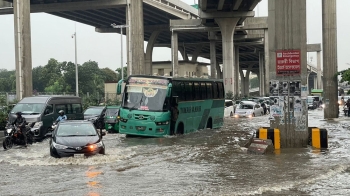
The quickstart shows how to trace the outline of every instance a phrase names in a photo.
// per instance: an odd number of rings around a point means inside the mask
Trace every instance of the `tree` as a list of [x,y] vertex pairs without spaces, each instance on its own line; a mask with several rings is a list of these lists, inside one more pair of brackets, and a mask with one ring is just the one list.
[[[121,78],[121,68],[118,68],[116,69],[117,73],[117,81],[121,80],[122,76]],[[123,73],[124,79],[127,78],[128,74],[127,73],[127,67],[123,67]]]
[[16,89],[16,80],[15,71],[9,71],[5,69],[0,69],[0,92],[8,92],[15,91]]
[[259,83],[258,77],[256,77],[251,79],[250,80],[250,84],[251,88],[255,88],[259,87],[260,81]]
[[117,81],[117,73],[112,70],[109,68],[105,68],[101,69],[101,70],[104,77],[104,82],[108,82]]

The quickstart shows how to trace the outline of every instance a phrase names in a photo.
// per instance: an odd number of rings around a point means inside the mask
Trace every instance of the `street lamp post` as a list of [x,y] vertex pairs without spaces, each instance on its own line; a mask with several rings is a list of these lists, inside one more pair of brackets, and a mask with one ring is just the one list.
[[75,32],[72,36],[73,39],[74,37],[75,41],[75,60],[76,76],[76,96],[80,97],[79,96],[78,81],[78,72],[77,57],[77,39],[76,30]]
[[110,25],[114,28],[120,28],[120,32],[121,44],[121,78],[124,79],[123,63],[123,36],[122,38],[123,34],[123,28],[126,28],[130,26],[126,25],[117,25],[114,23]]

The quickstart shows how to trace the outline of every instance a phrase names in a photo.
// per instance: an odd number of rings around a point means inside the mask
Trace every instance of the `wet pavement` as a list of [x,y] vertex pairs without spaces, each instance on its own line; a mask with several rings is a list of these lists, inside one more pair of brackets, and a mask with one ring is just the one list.
[[225,119],[225,125],[220,129],[199,131],[188,135],[165,138],[149,138],[127,137],[121,134],[109,134],[104,137],[106,148],[106,155],[99,155],[88,158],[67,158],[57,159],[49,157],[49,150],[48,139],[30,146],[26,149],[16,147],[7,151],[0,150],[0,195],[89,195],[93,196],[104,195],[231,195],[350,195],[350,139],[350,121],[340,113],[340,118],[332,121],[323,121],[323,109],[309,111],[309,125],[328,129],[329,139],[329,149],[325,151],[310,148],[294,149],[282,149],[279,153],[267,155],[251,155],[245,153],[245,149],[240,146],[253,135],[257,128],[270,125],[267,116],[257,117],[250,119],[239,119],[229,118]]

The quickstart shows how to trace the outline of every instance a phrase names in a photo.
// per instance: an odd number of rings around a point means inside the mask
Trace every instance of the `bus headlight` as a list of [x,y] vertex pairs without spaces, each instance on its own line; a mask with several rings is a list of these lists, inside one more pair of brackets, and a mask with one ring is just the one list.
[[129,120],[123,118],[120,118],[120,121],[125,123]]
[[156,125],[168,125],[169,123],[169,121],[165,121],[161,122],[156,122]]

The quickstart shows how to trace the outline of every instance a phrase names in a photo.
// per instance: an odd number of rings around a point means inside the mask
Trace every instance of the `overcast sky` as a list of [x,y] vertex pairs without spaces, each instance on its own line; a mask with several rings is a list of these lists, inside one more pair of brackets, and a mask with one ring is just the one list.
[[[32,46],[32,57],[33,67],[46,64],[49,58],[54,58],[60,61],[70,61],[74,62],[74,39],[71,37],[75,30],[75,24],[77,29],[78,55],[78,63],[82,63],[90,60],[97,61],[101,67],[108,67],[114,70],[120,66],[120,34],[104,34],[96,33],[94,27],[72,21],[47,14],[41,13],[36,14],[31,14]],[[350,17],[349,7],[350,9],[350,0],[337,0],[338,38],[338,69],[342,70],[350,67],[347,63],[350,63],[349,55],[350,37],[350,26],[348,20]],[[14,23],[13,15],[2,15],[0,18],[0,68],[11,70],[15,70],[14,35]],[[321,0],[307,0],[307,22],[308,28],[307,32],[308,38],[308,43],[322,43]],[[153,61],[165,61],[170,60],[171,50],[166,48],[155,48],[153,54]],[[267,0],[263,0],[256,9],[256,16],[267,16]],[[316,54],[309,53],[308,58],[311,63],[316,65]],[[199,0],[181,0],[191,5]],[[125,50],[125,36],[124,38],[124,52]],[[124,56],[124,66],[126,59]]]

